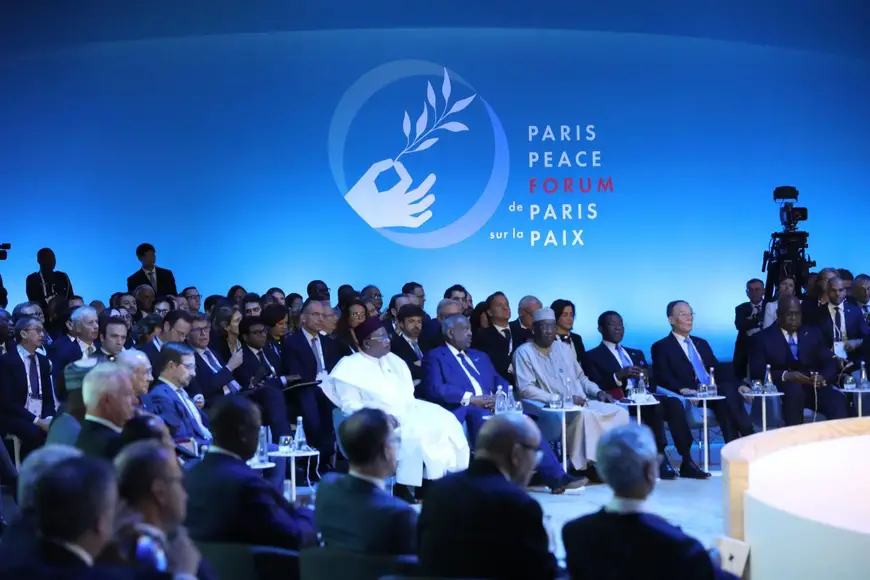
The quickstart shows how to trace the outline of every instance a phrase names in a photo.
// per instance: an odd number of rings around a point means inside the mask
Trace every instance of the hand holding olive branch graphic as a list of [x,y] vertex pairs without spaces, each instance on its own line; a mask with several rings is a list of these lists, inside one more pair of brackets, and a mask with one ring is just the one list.
[[[415,125],[415,137],[411,141],[411,120],[406,110],[403,119],[403,132],[406,138],[406,147],[393,159],[388,159],[374,163],[347,193],[344,200],[373,228],[401,227],[418,228],[432,218],[432,213],[428,208],[435,202],[435,196],[428,193],[437,178],[432,173],[416,188],[410,190],[413,180],[399,159],[404,155],[430,149],[440,138],[428,136],[436,130],[444,130],[454,133],[469,131],[465,124],[454,121],[444,122],[446,118],[467,108],[473,102],[476,94],[450,104],[451,84],[449,74],[445,68],[441,91],[444,99],[444,106],[439,116],[435,93],[431,83],[427,81],[427,93],[422,112]],[[378,176],[392,167],[399,177],[399,183],[384,192],[379,191],[375,182]],[[429,107],[433,108],[432,117],[436,121],[429,127]]]

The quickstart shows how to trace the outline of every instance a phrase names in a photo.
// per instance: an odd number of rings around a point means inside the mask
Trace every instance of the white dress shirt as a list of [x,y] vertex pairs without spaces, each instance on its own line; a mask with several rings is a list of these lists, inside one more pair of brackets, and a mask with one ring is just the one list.
[[512,334],[509,326],[501,326],[493,325],[499,333],[503,336],[505,336],[505,331],[508,331],[507,337],[509,338],[509,353],[513,353],[513,347]]
[[[617,344],[607,341],[601,341],[615,358],[620,368],[624,368],[622,359],[620,357],[619,351],[622,350],[629,361],[633,362],[629,353],[624,348]],[[614,373],[613,378],[618,387],[622,387],[622,381],[619,380],[616,373]]]
[[79,338],[76,338],[75,341],[77,345],[80,349],[82,353],[82,358],[87,358],[92,356],[96,353],[96,349],[92,344],[90,345],[86,343]]
[[[835,305],[830,302],[826,305],[831,318],[833,331],[835,341],[844,341],[848,340],[846,332],[845,307],[845,303]],[[840,324],[839,329],[837,329],[835,319],[836,315],[835,308],[839,308],[840,320]]]
[[23,362],[26,374],[27,385],[26,386],[26,395],[25,408],[35,416],[34,423],[38,422],[42,414],[42,398],[43,400],[42,385],[41,366],[38,354],[34,353],[36,357],[36,361],[37,381],[39,390],[39,394],[38,398],[33,398],[30,387],[31,376],[30,359],[31,354],[23,347],[19,344],[17,347],[17,351]]
[[210,431],[202,421],[201,414],[193,401],[184,390],[182,387],[177,386],[163,376],[158,379],[171,388],[179,399],[184,405],[197,424],[199,430],[205,439],[212,440],[212,435]]
[[[677,339],[684,353],[689,360],[691,360],[689,348],[694,348],[694,343],[690,345],[686,342],[691,340],[690,337],[684,337],[672,331],[673,336]],[[700,353],[697,354],[700,360]]]
[[104,418],[89,414],[86,414],[84,418],[89,421],[99,424],[108,428],[116,433],[120,434],[122,432],[122,428],[116,425],[110,421]]
[[477,380],[472,375],[468,370],[462,360],[461,353],[469,365],[476,371],[479,371],[468,356],[467,353],[462,353],[452,345],[448,344],[447,347],[453,355],[472,385],[473,391],[474,392],[466,391],[460,403],[464,406],[467,406],[472,396],[482,396],[483,394],[481,387]]
[[608,503],[603,507],[606,512],[618,514],[634,514],[646,512],[646,500],[631,499],[616,496]]

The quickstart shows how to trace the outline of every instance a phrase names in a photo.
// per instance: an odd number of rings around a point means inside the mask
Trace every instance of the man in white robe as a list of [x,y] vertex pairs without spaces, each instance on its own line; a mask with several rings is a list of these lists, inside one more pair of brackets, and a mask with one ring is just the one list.
[[396,479],[399,484],[420,487],[425,474],[426,479],[437,479],[451,472],[464,470],[468,467],[470,453],[468,441],[461,425],[453,414],[440,406],[415,398],[413,381],[406,362],[390,352],[390,336],[377,318],[369,318],[355,330],[362,351],[342,358],[330,374],[329,384],[324,386],[327,394],[344,413],[350,414],[364,407],[380,409],[396,419],[400,441]]
[[552,309],[539,309],[533,315],[533,340],[522,345],[515,351],[513,364],[518,390],[523,398],[530,399],[549,405],[554,395],[560,396],[570,404],[574,404],[577,410],[567,413],[567,446],[568,458],[575,469],[579,471],[587,469],[589,462],[595,462],[597,444],[604,431],[629,423],[629,414],[626,409],[613,403],[613,398],[587,377],[570,348],[556,338],[555,314]]

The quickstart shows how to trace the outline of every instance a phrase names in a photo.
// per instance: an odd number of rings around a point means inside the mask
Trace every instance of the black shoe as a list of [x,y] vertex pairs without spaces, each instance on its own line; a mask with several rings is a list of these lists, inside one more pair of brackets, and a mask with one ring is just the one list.
[[662,458],[659,469],[659,478],[662,480],[673,480],[677,479],[677,474],[676,472],[669,462],[667,458]]
[[711,474],[703,471],[689,458],[685,458],[682,462],[679,473],[681,478],[694,479],[707,479],[711,477]]
[[553,495],[559,495],[570,489],[578,489],[587,486],[590,481],[585,477],[576,477],[566,474],[553,486],[550,488]]

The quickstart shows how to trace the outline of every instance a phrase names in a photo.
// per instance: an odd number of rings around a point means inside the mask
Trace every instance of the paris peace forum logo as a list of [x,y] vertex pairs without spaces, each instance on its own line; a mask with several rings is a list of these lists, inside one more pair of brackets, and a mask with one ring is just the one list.
[[[345,93],[339,102],[329,127],[328,150],[330,168],[336,184],[346,203],[375,231],[395,243],[411,248],[432,249],[447,247],[462,242],[482,229],[501,206],[507,190],[510,162],[508,139],[500,120],[489,103],[458,75],[435,63],[416,60],[398,60],[379,66],[362,75]],[[464,118],[473,107],[483,107],[492,133],[493,156],[488,179],[472,205],[457,218],[434,230],[418,231],[438,210],[435,173],[430,173],[423,181],[415,182],[401,160],[421,155],[435,147],[450,147],[451,140],[461,138],[462,134],[487,129],[468,125]],[[371,152],[369,144],[361,153],[371,158],[369,166],[352,185],[348,186],[344,169],[348,133],[360,110],[380,92],[400,81],[417,77],[427,78],[420,87],[425,97],[422,109],[416,108],[383,115],[385,119],[396,118],[396,127],[386,125],[381,128],[388,136],[395,135],[396,148],[393,156],[383,157]],[[489,233],[490,240],[517,240],[533,247],[583,246],[583,229],[572,226],[575,221],[597,219],[596,204],[535,203],[510,202],[508,211],[525,217],[531,228],[502,227]],[[528,194],[540,196],[558,193],[613,192],[611,177],[598,178],[597,184],[592,178],[558,177],[538,174],[541,169],[560,169],[575,167],[600,167],[600,151],[554,152],[531,149],[528,154]],[[596,137],[594,125],[550,126],[528,125],[529,143],[553,141],[592,141]],[[392,171],[399,182],[382,190],[377,183],[377,177]],[[469,171],[483,171],[478,164],[469,163]],[[561,223],[561,229],[555,226],[547,220]],[[378,135],[378,143],[383,141],[383,135]]]

